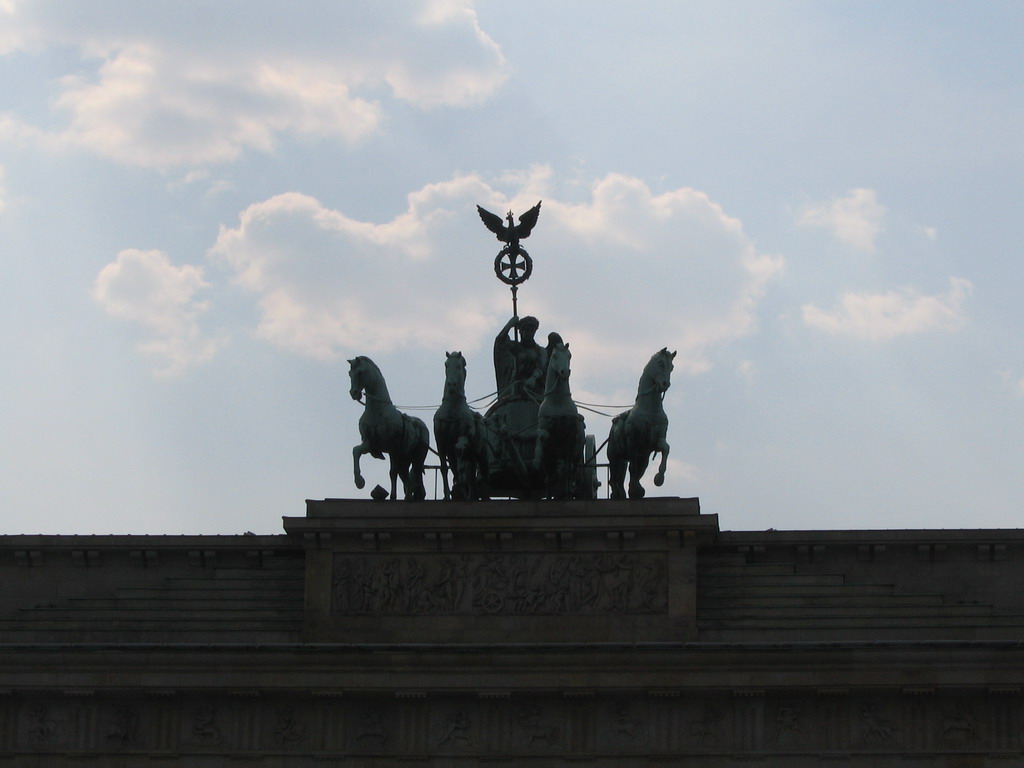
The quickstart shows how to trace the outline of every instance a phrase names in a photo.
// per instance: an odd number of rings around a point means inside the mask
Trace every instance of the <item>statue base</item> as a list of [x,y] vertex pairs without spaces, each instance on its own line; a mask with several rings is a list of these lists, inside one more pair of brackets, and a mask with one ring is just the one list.
[[711,542],[718,529],[717,515],[700,515],[698,499],[653,498],[641,500],[444,502],[382,502],[336,499],[308,500],[306,518],[284,518],[285,531],[306,549],[304,642],[518,644],[573,642],[682,642],[696,639],[696,548]]

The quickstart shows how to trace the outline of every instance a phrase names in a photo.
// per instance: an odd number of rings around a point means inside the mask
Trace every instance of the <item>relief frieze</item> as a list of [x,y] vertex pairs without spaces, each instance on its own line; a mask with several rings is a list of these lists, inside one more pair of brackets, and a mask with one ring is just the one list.
[[640,553],[520,553],[516,554],[411,555],[335,555],[333,567],[333,614],[340,615],[541,615],[659,614],[667,612],[668,598],[667,568],[664,555]]

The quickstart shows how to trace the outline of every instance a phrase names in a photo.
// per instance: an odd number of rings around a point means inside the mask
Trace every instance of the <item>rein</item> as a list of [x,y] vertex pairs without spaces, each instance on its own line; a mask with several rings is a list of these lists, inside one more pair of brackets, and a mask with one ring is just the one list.
[[668,387],[660,390],[656,385],[653,385],[643,391],[638,391],[637,398],[645,396],[652,393],[659,394],[662,401],[665,399]]

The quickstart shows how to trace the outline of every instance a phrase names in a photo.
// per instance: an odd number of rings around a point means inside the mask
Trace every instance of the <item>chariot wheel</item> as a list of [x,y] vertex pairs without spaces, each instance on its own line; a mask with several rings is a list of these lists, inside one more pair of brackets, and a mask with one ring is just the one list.
[[488,591],[481,596],[480,603],[482,609],[487,613],[493,614],[500,612],[504,605],[504,598],[500,593],[493,591]]
[[527,251],[520,247],[505,246],[499,253],[494,262],[494,271],[499,280],[506,284],[515,286],[527,280],[532,273],[532,260]]

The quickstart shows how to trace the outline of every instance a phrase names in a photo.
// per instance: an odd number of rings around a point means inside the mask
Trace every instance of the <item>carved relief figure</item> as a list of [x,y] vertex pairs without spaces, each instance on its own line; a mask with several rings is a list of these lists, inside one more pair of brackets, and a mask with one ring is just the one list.
[[612,714],[615,723],[614,728],[615,732],[626,739],[631,743],[636,741],[642,734],[644,724],[642,719],[631,717],[628,702],[619,700],[613,705]]
[[117,744],[125,745],[136,744],[138,736],[139,720],[137,712],[126,707],[120,707],[114,712],[106,734],[108,740]]
[[869,704],[864,704],[861,708],[860,716],[862,728],[862,737],[865,744],[878,745],[885,744],[893,741],[899,730],[898,725],[892,720],[883,716],[876,708]]
[[601,555],[597,561],[597,566],[602,575],[602,582],[603,590],[610,608],[617,611],[624,612],[628,609],[634,585],[632,564],[625,556]]
[[797,707],[780,707],[776,714],[775,722],[777,730],[776,742],[782,746],[805,743],[809,736],[801,723],[801,710]]
[[220,730],[216,723],[216,712],[213,706],[209,705],[200,705],[192,711],[192,734],[197,740],[208,742],[216,742],[220,740]]
[[401,575],[401,565],[399,560],[393,558],[387,560],[377,572],[377,578],[374,583],[378,603],[383,612],[395,612],[400,606],[399,597],[404,588],[405,583]]
[[635,568],[637,576],[637,582],[634,587],[634,594],[639,596],[640,607],[648,611],[656,611],[662,603],[664,594],[664,584],[666,580],[664,561],[659,560],[637,562]]
[[43,704],[36,704],[28,710],[29,726],[28,734],[31,741],[43,744],[52,742],[58,737],[59,723],[51,717],[47,706]]
[[945,740],[951,742],[961,742],[974,741],[980,738],[975,720],[971,708],[965,705],[958,704],[953,713],[945,716],[942,722],[942,735]]
[[557,742],[560,731],[559,726],[548,723],[542,722],[540,708],[533,706],[521,708],[518,718],[518,723],[527,736],[529,746],[533,746],[540,741],[549,746],[554,746]]
[[[440,567],[433,569],[433,578],[428,581],[423,593],[417,597],[414,603],[415,608],[414,613],[433,614],[456,612],[461,606],[465,594],[468,565],[467,555],[454,558],[448,557],[441,560]],[[424,563],[422,566],[425,573],[432,574]]]
[[700,719],[693,722],[692,736],[698,745],[713,744],[723,744],[722,731],[722,715],[716,708],[709,706],[704,709]]
[[474,593],[474,605],[481,608],[488,613],[498,613],[504,606],[506,598],[513,599],[523,591],[525,575],[522,568],[522,556],[496,556],[484,558],[482,564],[476,568],[472,581]]
[[298,723],[293,709],[289,708],[283,708],[276,711],[276,725],[274,733],[274,739],[277,744],[281,745],[297,743],[303,741],[305,734],[305,726]]
[[467,712],[462,708],[449,714],[441,730],[437,746],[445,746],[459,744],[469,747],[472,743],[468,733],[470,728],[470,721]]
[[388,735],[385,725],[384,712],[379,709],[369,709],[361,712],[358,719],[359,731],[355,738],[356,742],[361,745],[374,745],[381,748],[387,741]]

